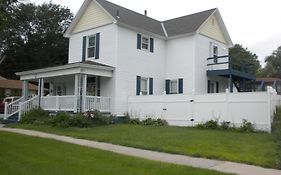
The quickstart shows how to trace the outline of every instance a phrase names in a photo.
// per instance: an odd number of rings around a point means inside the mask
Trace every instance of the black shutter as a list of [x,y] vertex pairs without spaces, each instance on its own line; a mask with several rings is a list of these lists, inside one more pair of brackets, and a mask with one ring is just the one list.
[[154,50],[154,39],[152,38],[150,38],[150,52],[152,52],[153,54]]
[[211,82],[212,81],[208,80],[208,88],[207,92],[210,93],[211,93],[211,89],[210,91],[211,87]]
[[219,93],[219,82],[217,80],[216,85],[216,93]]
[[85,62],[86,60],[86,48],[87,42],[86,44],[87,40],[87,38],[85,35],[83,38],[82,52],[82,62]]
[[136,95],[140,95],[141,87],[141,77],[139,76],[137,76],[136,85]]
[[141,34],[137,34],[137,49],[141,49]]
[[99,59],[99,55],[100,45],[100,33],[97,33],[96,36],[96,48],[95,59]]
[[153,78],[149,78],[149,95],[153,95]]
[[165,91],[166,89],[166,94],[170,94],[170,80],[166,80],[166,86]]
[[178,79],[178,92],[179,94],[183,94],[183,79]]

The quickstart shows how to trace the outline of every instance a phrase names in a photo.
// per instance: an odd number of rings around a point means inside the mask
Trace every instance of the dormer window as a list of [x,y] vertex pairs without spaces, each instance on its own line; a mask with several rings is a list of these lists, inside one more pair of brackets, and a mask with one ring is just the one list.
[[89,36],[88,39],[88,45],[87,54],[87,58],[94,58],[96,54],[96,35],[92,35],[94,36]]

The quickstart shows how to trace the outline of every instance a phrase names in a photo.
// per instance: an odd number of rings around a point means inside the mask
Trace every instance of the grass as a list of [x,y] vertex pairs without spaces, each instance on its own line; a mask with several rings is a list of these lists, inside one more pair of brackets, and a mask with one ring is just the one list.
[[53,140],[27,136],[5,132],[0,132],[0,143],[1,147],[0,156],[0,174],[3,175],[51,175],[86,175],[90,174],[101,175],[114,175],[118,174],[127,175],[161,175],[221,175],[226,175],[226,174],[213,171],[170,164],[153,161],[121,155],[109,152],[61,142]]
[[163,127],[148,126],[132,125],[113,125],[90,128],[56,128],[47,126],[25,125],[10,125],[10,127],[17,127],[36,130],[75,137],[123,145],[128,146],[173,153],[189,155],[197,157],[203,157],[244,163],[258,165],[265,167],[277,168],[276,163],[277,147],[272,136],[266,133],[244,133],[228,131],[210,130],[202,130],[194,128],[178,127],[165,126]]

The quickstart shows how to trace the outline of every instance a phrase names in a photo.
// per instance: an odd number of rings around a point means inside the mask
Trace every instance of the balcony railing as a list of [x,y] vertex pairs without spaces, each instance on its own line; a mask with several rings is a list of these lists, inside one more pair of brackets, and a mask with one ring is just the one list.
[[229,69],[231,68],[230,63],[230,59],[228,55],[226,56],[222,56],[212,57],[207,59],[207,70],[211,71],[212,70],[224,70]]

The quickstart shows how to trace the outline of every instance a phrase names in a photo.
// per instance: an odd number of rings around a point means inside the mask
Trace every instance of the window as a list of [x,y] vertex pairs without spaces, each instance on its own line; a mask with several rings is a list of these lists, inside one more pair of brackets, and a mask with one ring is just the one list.
[[141,80],[141,91],[142,95],[148,95],[148,78],[146,78],[142,77]]
[[213,48],[213,57],[217,57],[218,55],[218,47],[214,45]]
[[96,53],[96,35],[92,35],[94,36],[89,36],[88,39],[88,45],[87,58],[91,58],[95,57]]
[[149,38],[145,37],[142,37],[142,49],[147,50],[148,50],[149,46]]
[[178,92],[178,81],[176,80],[171,80],[170,83],[170,88],[171,86],[170,93],[173,94],[177,94]]
[[150,38],[146,36],[140,35],[142,34],[137,34],[137,49],[142,50],[148,51],[152,53],[154,52],[154,39],[152,38]]

